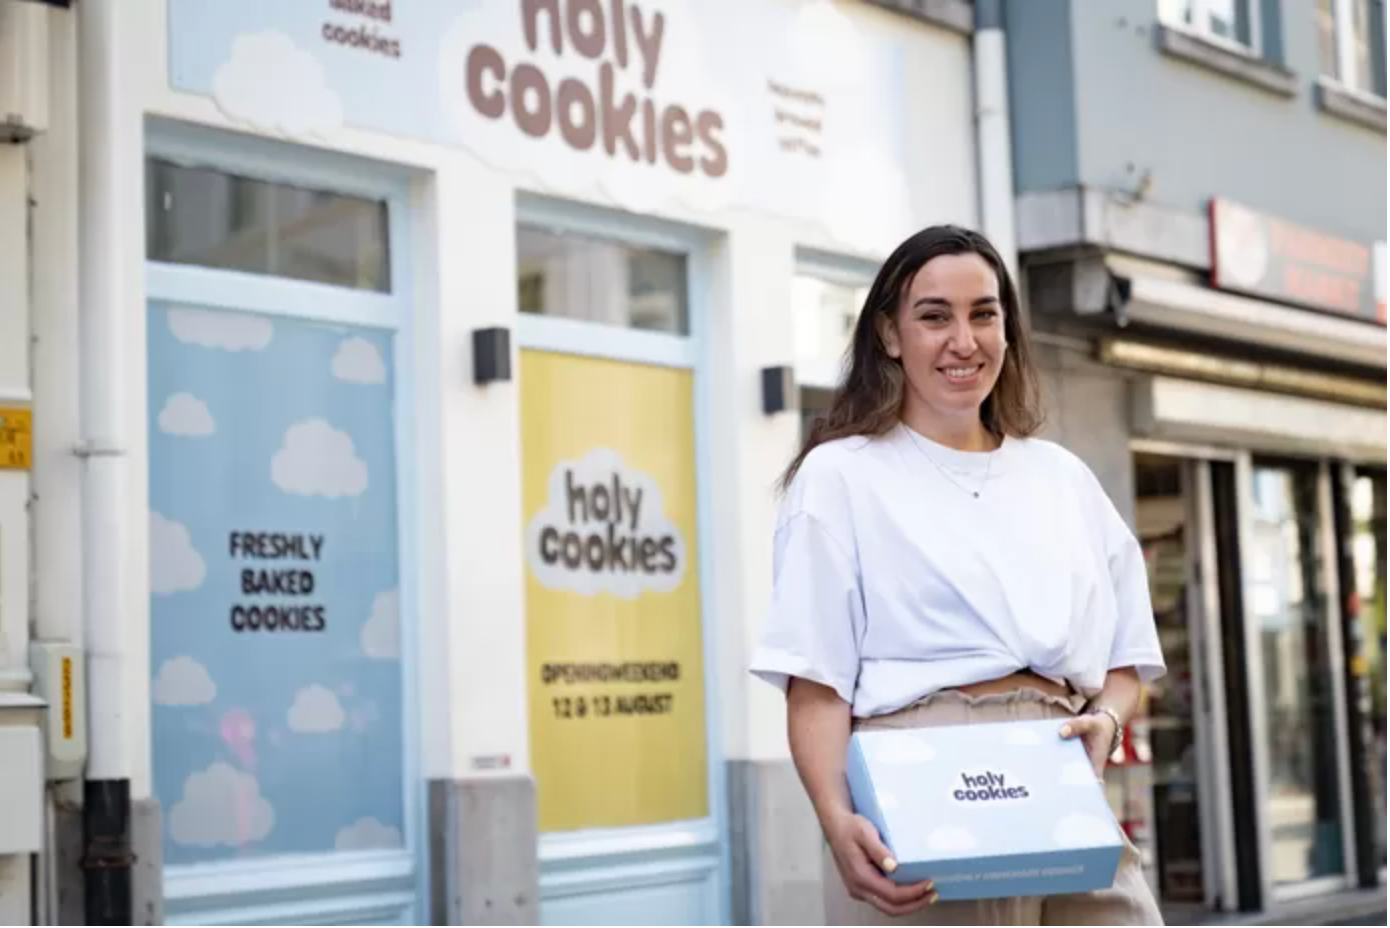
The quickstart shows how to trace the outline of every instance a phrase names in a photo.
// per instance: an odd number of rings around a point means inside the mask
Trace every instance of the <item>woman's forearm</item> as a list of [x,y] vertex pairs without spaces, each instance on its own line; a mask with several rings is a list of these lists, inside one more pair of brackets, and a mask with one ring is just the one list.
[[853,812],[845,772],[845,763],[851,728],[851,708],[831,688],[799,679],[793,679],[788,690],[788,734],[793,761],[823,829],[827,829],[836,820]]
[[1133,717],[1138,708],[1142,687],[1137,671],[1130,667],[1112,669],[1107,675],[1101,691],[1091,702],[1092,705],[1105,706],[1116,713],[1123,724],[1127,724]]

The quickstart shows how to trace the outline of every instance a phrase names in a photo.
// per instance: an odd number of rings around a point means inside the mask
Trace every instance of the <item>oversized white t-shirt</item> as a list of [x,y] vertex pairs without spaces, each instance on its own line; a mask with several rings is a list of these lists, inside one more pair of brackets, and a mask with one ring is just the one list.
[[1100,690],[1109,669],[1133,666],[1146,681],[1165,673],[1140,546],[1087,465],[1052,441],[1009,438],[993,453],[968,453],[941,446],[900,425],[881,437],[843,439],[820,445],[808,455],[784,498],[775,535],[773,599],[751,672],[783,689],[792,675],[832,687],[860,718],[892,712],[942,689],[990,680],[1024,669],[1070,684],[1088,696]]

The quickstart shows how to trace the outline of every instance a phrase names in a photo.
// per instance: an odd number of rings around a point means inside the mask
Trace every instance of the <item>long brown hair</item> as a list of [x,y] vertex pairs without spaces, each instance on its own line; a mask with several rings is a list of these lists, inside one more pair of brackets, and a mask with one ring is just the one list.
[[903,242],[884,263],[866,297],[845,360],[846,370],[828,411],[815,420],[806,441],[783,475],[781,484],[784,489],[791,483],[807,455],[820,444],[844,437],[882,435],[899,423],[906,379],[900,361],[887,355],[878,327],[879,316],[896,312],[901,297],[919,270],[932,259],[944,255],[977,254],[989,264],[998,278],[1008,348],[999,377],[980,409],[982,422],[994,436],[1022,438],[1035,434],[1041,427],[1043,418],[1038,381],[1014,283],[997,251],[983,235],[962,227],[943,225],[926,228]]

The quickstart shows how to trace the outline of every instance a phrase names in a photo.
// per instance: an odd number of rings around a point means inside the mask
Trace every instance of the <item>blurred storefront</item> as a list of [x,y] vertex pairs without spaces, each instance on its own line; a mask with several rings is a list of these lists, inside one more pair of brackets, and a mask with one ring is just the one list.
[[[1089,461],[1142,540],[1170,674],[1152,686],[1107,779],[1116,812],[1144,852],[1151,877],[1174,924],[1216,911],[1276,913],[1296,900],[1384,884],[1384,515],[1386,433],[1384,12],[1382,3],[1128,3],[1120,17],[1076,0],[1009,6],[1008,30],[1031,41],[1010,43],[1020,260],[1050,403],[1050,433]],[[1057,120],[1028,118],[1050,108]]]
[[[817,338],[836,339],[840,292],[920,225],[980,221],[971,3],[870,4],[840,0],[482,0],[207,4],[189,0],[87,0],[48,11],[40,64],[55,106],[31,174],[41,235],[32,260],[40,275],[76,278],[35,298],[41,338],[82,329],[81,351],[45,351],[36,414],[81,400],[81,414],[48,423],[36,466],[56,475],[48,497],[82,499],[83,560],[42,559],[43,585],[84,589],[81,637],[104,648],[91,678],[93,745],[87,776],[113,796],[110,870],[86,885],[59,864],[87,853],[81,805],[55,795],[56,839],[39,868],[64,919],[79,924],[133,892],[136,923],[734,923],[819,921],[817,828],[788,759],[780,699],[743,672],[767,596],[775,479],[799,438],[794,404],[767,404],[764,371],[824,356]],[[811,294],[819,336],[790,308]],[[35,530],[51,538],[56,510],[40,503]],[[83,448],[86,470],[66,468],[71,447]]]

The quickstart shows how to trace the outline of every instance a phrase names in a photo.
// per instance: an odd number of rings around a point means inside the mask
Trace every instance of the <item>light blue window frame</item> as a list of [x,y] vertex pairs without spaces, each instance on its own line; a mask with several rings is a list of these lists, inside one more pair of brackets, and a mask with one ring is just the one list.
[[726,805],[727,788],[720,734],[718,627],[713,603],[717,601],[712,540],[714,503],[711,494],[711,397],[708,374],[709,329],[718,232],[521,193],[517,196],[516,225],[584,235],[638,247],[655,248],[686,256],[690,334],[682,335],[627,329],[611,325],[542,315],[516,314],[517,347],[691,370],[693,374],[698,555],[703,649],[709,815],[702,819],[614,829],[591,829],[540,835],[541,901],[692,881],[706,874],[713,877],[717,893],[716,924],[731,923],[729,844]]
[[390,292],[365,291],[251,273],[145,261],[145,302],[166,301],[208,308],[255,312],[278,318],[352,325],[392,332],[396,392],[393,398],[402,684],[403,849],[267,857],[253,861],[167,867],[162,875],[167,923],[229,924],[384,923],[418,924],[430,912],[427,802],[421,755],[418,616],[421,587],[418,544],[422,506],[418,456],[418,416],[408,414],[433,386],[420,383],[413,359],[416,342],[429,334],[417,332],[411,315],[413,268],[408,216],[412,173],[397,167],[179,123],[156,121],[147,124],[145,155],[262,180],[328,190],[387,203]]

